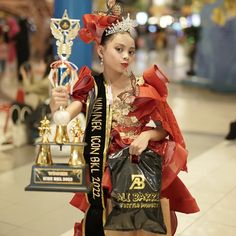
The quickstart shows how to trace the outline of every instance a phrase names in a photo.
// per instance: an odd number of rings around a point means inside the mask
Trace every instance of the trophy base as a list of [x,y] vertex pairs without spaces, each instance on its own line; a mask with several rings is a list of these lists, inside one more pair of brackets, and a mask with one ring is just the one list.
[[71,166],[67,164],[56,163],[52,165],[46,166],[33,165],[32,167],[31,180],[30,184],[25,189],[25,191],[41,191],[62,192],[86,192],[88,193],[91,189],[91,184],[89,180],[89,171],[87,165],[79,166]]

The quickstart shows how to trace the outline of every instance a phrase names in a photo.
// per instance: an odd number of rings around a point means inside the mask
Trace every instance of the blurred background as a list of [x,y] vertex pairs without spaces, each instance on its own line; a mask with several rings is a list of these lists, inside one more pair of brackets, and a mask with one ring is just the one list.
[[[136,19],[139,24],[137,31],[137,49],[149,55],[147,59],[143,53],[138,61],[144,64],[149,63],[155,63],[155,57],[158,55],[160,61],[171,68],[179,66],[184,67],[185,74],[178,76],[169,75],[171,80],[181,80],[186,83],[191,83],[218,91],[229,92],[236,92],[235,74],[236,46],[235,47],[236,29],[235,25],[236,5],[234,0],[139,0],[120,1],[124,6],[126,11],[131,13],[132,17]],[[48,72],[47,66],[53,59],[56,51],[52,48],[55,43],[50,31],[50,17],[61,17],[66,7],[71,17],[82,19],[81,15],[94,9],[105,10],[104,0],[80,2],[70,1],[68,3],[63,0],[43,0],[39,1],[33,0],[0,0],[0,60],[1,94],[10,99],[15,100],[18,91],[15,87],[24,83],[22,76],[23,67],[30,61],[38,67],[34,72],[36,77],[42,77]],[[76,38],[71,60],[80,67],[85,64],[96,69],[96,57],[92,57],[93,52],[90,46],[84,45]],[[13,92],[6,89],[7,83],[11,84],[10,88],[17,91]]]
[[[236,196],[235,174],[236,162],[235,156],[236,120],[236,0],[119,0],[124,7],[138,23],[136,42],[137,49],[134,73],[139,75],[152,64],[157,64],[170,80],[168,100],[176,116],[186,141],[189,152],[190,174],[184,178],[200,205],[201,212],[193,217],[180,216],[178,235],[187,236],[194,234],[199,236],[236,235],[236,206],[234,200]],[[0,235],[37,235],[71,235],[74,222],[81,217],[78,211],[67,205],[72,194],[38,193],[26,193],[23,188],[29,183],[31,167],[34,163],[37,151],[33,145],[39,136],[38,129],[41,119],[46,115],[51,119],[49,106],[50,88],[48,77],[51,63],[57,60],[55,42],[50,29],[50,18],[61,18],[66,8],[70,19],[79,19],[82,27],[82,15],[97,10],[106,11],[105,0],[0,0],[0,193]],[[102,70],[93,45],[86,45],[77,37],[74,42],[70,60],[79,67],[87,65],[96,73]],[[63,157],[59,154],[55,159],[62,161]],[[53,150],[57,155],[59,150]]]

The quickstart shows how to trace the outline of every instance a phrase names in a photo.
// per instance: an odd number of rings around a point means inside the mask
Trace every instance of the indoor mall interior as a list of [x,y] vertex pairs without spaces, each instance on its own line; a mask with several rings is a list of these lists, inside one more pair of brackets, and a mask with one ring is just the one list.
[[[156,91],[160,98],[157,103],[170,105],[184,139],[188,155],[187,160],[187,170],[181,167],[178,171],[178,177],[185,185],[194,198],[200,210],[193,214],[186,214],[176,211],[178,222],[177,231],[165,235],[188,236],[236,236],[236,72],[236,0],[230,0],[78,0],[0,0],[0,236],[77,236],[81,235],[94,236],[90,233],[82,234],[77,232],[75,223],[84,219],[84,212],[70,204],[75,192],[80,192],[80,180],[84,183],[87,192],[96,190],[95,177],[88,178],[89,174],[93,175],[90,159],[83,156],[81,147],[85,148],[87,144],[84,140],[89,136],[89,118],[90,106],[84,106],[75,123],[58,123],[51,109],[53,89],[63,85],[71,96],[78,81],[83,71],[76,76],[73,72],[85,67],[94,75],[102,73],[107,64],[116,70],[115,65],[116,61],[101,61],[101,54],[97,55],[97,48],[101,47],[105,53],[109,46],[99,45],[94,37],[91,43],[85,43],[80,33],[83,27],[93,28],[86,36],[102,34],[93,24],[101,26],[102,22],[85,22],[84,14],[92,13],[104,17],[117,17],[116,10],[124,16],[123,21],[128,24],[127,12],[135,25],[134,33],[135,55],[131,72],[141,90],[135,90],[133,101],[141,94],[142,88],[150,86],[144,84],[146,70],[157,64],[162,87],[164,76],[167,90]],[[123,147],[127,145],[122,137],[124,131],[116,134],[106,127],[105,134],[109,143],[119,135]],[[112,106],[112,95],[112,88],[107,90],[107,106]],[[166,126],[160,112],[161,121],[155,121],[155,127],[161,129]],[[75,151],[83,165],[72,165]],[[113,117],[121,112],[122,107],[113,108]],[[115,31],[126,30],[125,25],[118,29],[110,24]],[[173,138],[168,129],[167,143]],[[63,135],[67,137],[68,141],[58,141]],[[57,112],[62,112],[66,110],[61,106]],[[177,163],[172,163],[172,168],[178,168]],[[124,51],[130,41],[122,46]],[[153,236],[165,234],[149,233]],[[81,175],[78,174],[77,169],[82,170]],[[103,159],[107,161],[104,150]],[[129,111],[125,115],[130,118]],[[115,130],[112,122],[111,129]],[[134,56],[131,51],[129,57]],[[91,207],[92,201],[88,199]]]

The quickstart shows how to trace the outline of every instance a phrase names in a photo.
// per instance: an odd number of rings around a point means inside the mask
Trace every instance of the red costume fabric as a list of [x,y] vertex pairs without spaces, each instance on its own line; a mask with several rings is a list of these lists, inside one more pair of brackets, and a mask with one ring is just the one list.
[[93,77],[91,71],[88,67],[84,66],[83,66],[78,73],[78,80],[73,87],[73,96],[72,94],[73,99],[81,101],[84,105],[86,102],[87,96],[89,91],[94,87],[94,82]]
[[[187,171],[186,162],[187,164],[187,153],[182,135],[173,113],[166,100],[168,94],[166,84],[168,81],[161,71],[156,66],[152,66],[151,68],[145,71],[142,78],[135,78],[133,91],[128,90],[119,96],[123,103],[119,103],[114,102],[113,107],[113,119],[111,131],[111,140],[109,148],[109,153],[113,153],[127,146],[142,132],[146,130],[160,127],[166,130],[169,134],[167,138],[161,141],[150,141],[148,147],[155,151],[163,157],[163,166],[162,187],[161,196],[170,199],[170,210],[185,213],[192,213],[200,211],[195,200],[177,175],[182,170]],[[93,88],[94,81],[88,68],[84,67],[79,74],[79,80],[74,89],[73,98],[85,103],[88,92]],[[88,204],[84,194],[80,193],[76,193],[70,203],[84,212],[86,211]],[[108,169],[106,169],[103,178],[103,185],[109,192],[112,188]],[[124,104],[124,101],[127,101],[127,107],[119,107],[119,104]],[[123,115],[119,111],[126,111]],[[150,121],[153,125],[150,126]]]

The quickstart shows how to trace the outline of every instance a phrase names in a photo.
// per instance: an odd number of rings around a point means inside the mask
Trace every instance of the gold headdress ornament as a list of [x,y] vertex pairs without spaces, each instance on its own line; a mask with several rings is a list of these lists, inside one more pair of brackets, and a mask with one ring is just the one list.
[[116,3],[116,1],[114,0],[107,0],[106,2],[107,10],[105,11],[96,11],[91,14],[86,14],[83,16],[83,20],[84,26],[79,32],[79,36],[81,40],[87,43],[93,42],[94,41],[98,44],[100,44],[102,35],[104,35],[103,34],[105,30],[105,35],[108,35],[120,32],[128,32],[132,34],[132,32],[137,25],[136,21],[131,19],[129,13],[127,17],[128,18],[121,17],[123,13],[123,9],[120,3]]
[[121,32],[127,32],[132,33],[133,30],[134,32],[134,28],[138,25],[136,21],[131,19],[130,16],[130,14],[128,14],[127,18],[122,17],[122,19],[121,21],[117,21],[117,23],[112,23],[112,25],[108,27],[109,28],[104,31],[106,32],[105,36],[116,33]]
[[[130,18],[130,15],[129,12],[127,18],[123,17],[122,18],[117,20],[116,22],[111,24],[111,26],[107,26],[109,27],[104,31],[106,32],[105,36],[116,33],[121,32],[127,32],[131,33],[135,30],[133,29],[138,26],[138,23]],[[122,6],[118,3],[116,3],[116,0],[107,0],[107,4],[106,4],[108,9],[107,14],[116,16],[121,17],[121,16],[124,11]]]

